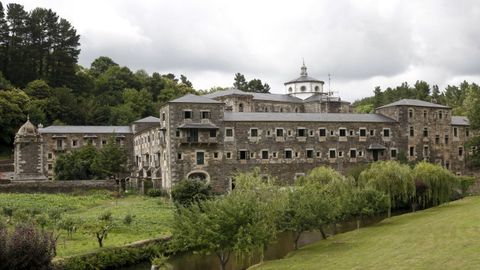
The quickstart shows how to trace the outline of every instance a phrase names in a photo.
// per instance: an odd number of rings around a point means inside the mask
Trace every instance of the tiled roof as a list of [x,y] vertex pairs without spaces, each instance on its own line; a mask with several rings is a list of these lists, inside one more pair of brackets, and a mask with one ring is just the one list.
[[134,121],[134,123],[155,123],[160,122],[160,119],[156,117],[150,116]]
[[305,75],[306,76],[301,76],[295,79],[289,81],[283,84],[287,84],[299,82],[319,82],[324,83],[324,82],[315,78],[310,77]]
[[108,133],[106,134],[115,133],[132,133],[130,126],[50,126],[38,129],[39,133]]
[[171,101],[168,103],[201,103],[208,104],[212,103],[217,104],[221,104],[222,102],[217,101],[204,96],[199,96],[191,94],[188,94],[181,97]]
[[267,122],[328,122],[373,122],[392,123],[396,121],[380,114],[364,114],[342,113],[260,113],[255,112],[251,113],[245,112],[238,113],[236,112],[225,112],[224,117],[224,121],[254,121],[258,122],[262,121]]
[[377,109],[382,108],[397,106],[412,106],[421,107],[440,108],[450,108],[450,107],[442,105],[424,101],[420,100],[412,99],[402,99],[395,102],[379,107],[380,108]]
[[245,92],[238,89],[232,88],[222,91],[220,91],[205,95],[202,97],[213,98],[211,99],[226,96],[238,95],[247,96],[252,96],[254,100],[275,101],[279,102],[283,102],[302,103],[303,101],[302,99],[288,95],[281,94],[263,93]]
[[451,120],[451,124],[454,125],[462,125],[469,126],[469,119],[467,117],[461,116],[452,116]]

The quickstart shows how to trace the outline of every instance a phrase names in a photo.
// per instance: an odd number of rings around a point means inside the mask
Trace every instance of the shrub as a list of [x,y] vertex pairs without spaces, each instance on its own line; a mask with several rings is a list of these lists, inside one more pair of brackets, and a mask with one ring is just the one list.
[[147,196],[152,197],[164,197],[168,196],[168,192],[166,190],[162,189],[160,189],[152,188],[147,191]]
[[124,217],[123,221],[123,225],[124,224],[128,226],[132,223],[135,216],[135,215],[128,214]]
[[50,233],[42,232],[35,228],[34,224],[18,224],[10,234],[6,229],[7,228],[0,229],[0,269],[51,269],[51,261],[55,255],[56,242]]
[[471,176],[457,176],[457,185],[459,190],[461,194],[459,195],[462,197],[464,197],[468,195],[468,191],[471,186],[475,183],[475,178]]
[[172,188],[172,199],[177,205],[181,205],[187,207],[194,203],[197,203],[201,201],[209,199],[213,197],[213,192],[211,186],[199,180],[183,180],[178,183]]
[[426,162],[420,162],[415,167],[412,172],[417,187],[424,187],[416,191],[416,198],[419,204],[424,207],[433,206],[449,201],[456,183],[454,175],[448,170],[440,166]]

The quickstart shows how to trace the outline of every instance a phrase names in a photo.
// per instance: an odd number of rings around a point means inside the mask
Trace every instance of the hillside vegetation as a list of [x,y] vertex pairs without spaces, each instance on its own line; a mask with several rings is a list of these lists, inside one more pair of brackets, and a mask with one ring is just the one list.
[[338,235],[300,249],[292,253],[284,259],[266,262],[261,265],[251,268],[260,270],[275,269],[370,269],[477,269],[480,264],[480,197],[469,197],[464,199],[419,212],[398,216],[384,220],[377,225]]

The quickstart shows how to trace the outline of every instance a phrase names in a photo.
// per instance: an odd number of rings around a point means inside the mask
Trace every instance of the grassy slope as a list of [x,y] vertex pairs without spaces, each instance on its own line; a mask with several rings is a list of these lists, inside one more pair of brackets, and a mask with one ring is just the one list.
[[[94,219],[104,211],[111,211],[118,225],[108,236],[104,243],[105,247],[124,245],[135,241],[162,236],[170,233],[170,226],[173,216],[173,205],[167,202],[163,202],[158,198],[151,198],[133,195],[118,199],[114,199],[105,193],[77,196],[61,194],[10,194],[0,193],[0,208],[3,206],[9,206],[17,209],[30,209],[34,208],[44,213],[48,213],[49,209],[58,208],[66,211],[64,215],[77,217],[86,222]],[[66,256],[93,251],[98,247],[94,236],[80,230],[75,233],[72,239],[66,239],[63,230],[58,243],[58,257]],[[135,215],[133,223],[128,226],[123,224],[122,219],[128,214]]]
[[290,254],[287,258],[279,260],[267,262],[253,269],[377,269],[479,269],[480,263],[480,197],[472,197],[435,208],[419,212],[394,217],[383,221],[377,225],[346,233],[337,235],[327,240],[310,245]]

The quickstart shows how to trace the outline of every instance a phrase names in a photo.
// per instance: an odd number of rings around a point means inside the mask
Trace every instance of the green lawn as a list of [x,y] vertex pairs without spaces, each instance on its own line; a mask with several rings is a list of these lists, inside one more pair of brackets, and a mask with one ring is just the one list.
[[[13,207],[17,213],[23,210],[30,210],[35,209],[36,212],[47,213],[53,209],[60,209],[64,212],[63,216],[70,216],[78,218],[87,223],[92,220],[105,211],[110,211],[115,220],[117,225],[108,236],[104,243],[104,247],[118,246],[145,239],[158,237],[170,234],[170,226],[173,216],[173,205],[159,198],[151,198],[142,196],[134,195],[127,196],[123,198],[115,199],[108,193],[104,192],[99,192],[94,194],[84,195],[48,194],[12,194],[0,193],[0,215],[4,206]],[[91,235],[84,231],[80,230],[74,234],[72,239],[67,239],[65,232],[62,232],[57,246],[59,257],[66,256],[88,252],[96,250],[98,247],[95,236]],[[127,226],[121,220],[128,214],[134,215],[133,223]]]
[[261,270],[272,269],[411,269],[480,269],[480,197],[470,197],[465,199],[423,211],[394,217],[383,221],[376,225],[347,233],[340,234],[323,241],[304,247],[297,251],[290,254],[284,259],[266,262],[262,265],[252,268]]

